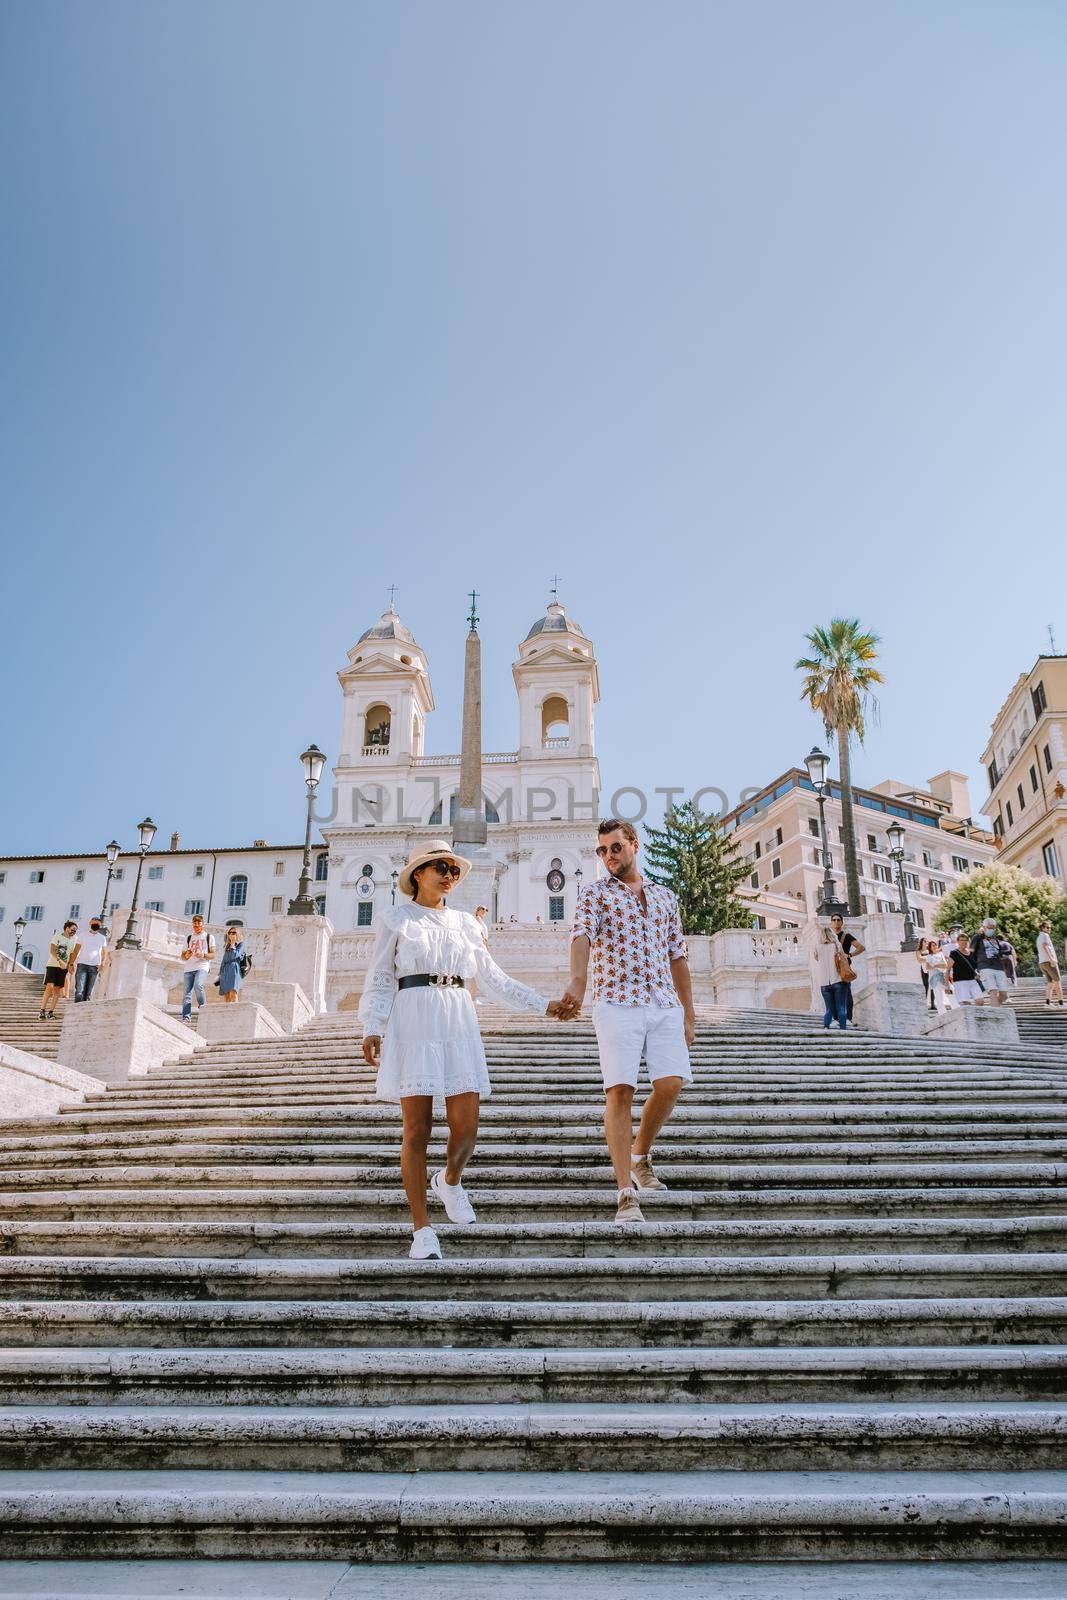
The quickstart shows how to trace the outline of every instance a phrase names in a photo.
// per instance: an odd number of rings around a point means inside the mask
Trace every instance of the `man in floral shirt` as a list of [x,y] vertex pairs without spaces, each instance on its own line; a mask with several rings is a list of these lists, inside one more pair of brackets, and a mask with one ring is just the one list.
[[[590,954],[593,959],[593,1013],[606,1097],[605,1134],[619,1189],[616,1222],[644,1221],[634,1190],[665,1190],[652,1168],[650,1154],[654,1141],[675,1106],[683,1085],[693,1080],[688,1051],[696,1031],[691,982],[677,898],[671,890],[645,881],[637,866],[638,837],[629,822],[611,818],[599,825],[597,853],[608,874],[586,887],[579,897],[571,938],[571,981],[564,1000],[579,1011],[586,992]],[[652,1088],[643,1110],[637,1137],[633,1138],[632,1105],[642,1054],[646,1059]]]

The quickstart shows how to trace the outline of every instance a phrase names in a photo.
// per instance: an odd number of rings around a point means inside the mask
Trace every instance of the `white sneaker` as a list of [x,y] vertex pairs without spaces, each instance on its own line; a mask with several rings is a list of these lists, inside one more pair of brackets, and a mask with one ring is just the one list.
[[432,1227],[426,1226],[414,1232],[412,1244],[409,1253],[410,1258],[414,1260],[441,1259],[441,1248],[436,1234]]
[[450,1185],[445,1181],[443,1169],[432,1176],[430,1186],[432,1191],[443,1204],[450,1221],[459,1224],[473,1224],[476,1220],[476,1213],[461,1184]]

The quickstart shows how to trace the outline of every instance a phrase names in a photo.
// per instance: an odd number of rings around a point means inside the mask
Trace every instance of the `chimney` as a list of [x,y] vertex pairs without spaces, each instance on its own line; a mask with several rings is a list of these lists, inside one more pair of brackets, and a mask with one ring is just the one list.
[[179,851],[180,846],[180,836],[178,831],[174,831],[171,836],[170,849],[173,852]]

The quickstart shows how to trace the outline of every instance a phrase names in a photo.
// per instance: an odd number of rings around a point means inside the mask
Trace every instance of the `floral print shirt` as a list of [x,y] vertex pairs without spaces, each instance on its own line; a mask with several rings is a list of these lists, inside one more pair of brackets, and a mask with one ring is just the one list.
[[679,1003],[670,968],[671,960],[688,957],[675,893],[667,888],[645,881],[644,888],[648,910],[643,912],[639,896],[609,875],[590,884],[580,893],[572,929],[571,939],[584,935],[589,938],[592,949],[593,1000],[626,1005],[650,1004],[667,1007]]

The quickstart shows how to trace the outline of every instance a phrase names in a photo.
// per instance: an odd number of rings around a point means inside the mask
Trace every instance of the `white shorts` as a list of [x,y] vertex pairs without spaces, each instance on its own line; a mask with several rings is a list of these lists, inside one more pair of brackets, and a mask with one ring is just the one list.
[[981,1000],[983,991],[976,980],[956,980],[953,987],[953,994],[957,1005],[976,1003]]
[[599,1001],[592,1006],[592,1017],[597,1037],[604,1089],[620,1085],[637,1086],[642,1055],[645,1059],[651,1082],[666,1077],[678,1077],[691,1084],[693,1076],[684,1034],[684,1015],[680,1006],[630,1005]]
[[979,970],[979,977],[987,991],[1010,991],[1011,983],[1006,973],[1000,969],[992,968],[984,968]]

